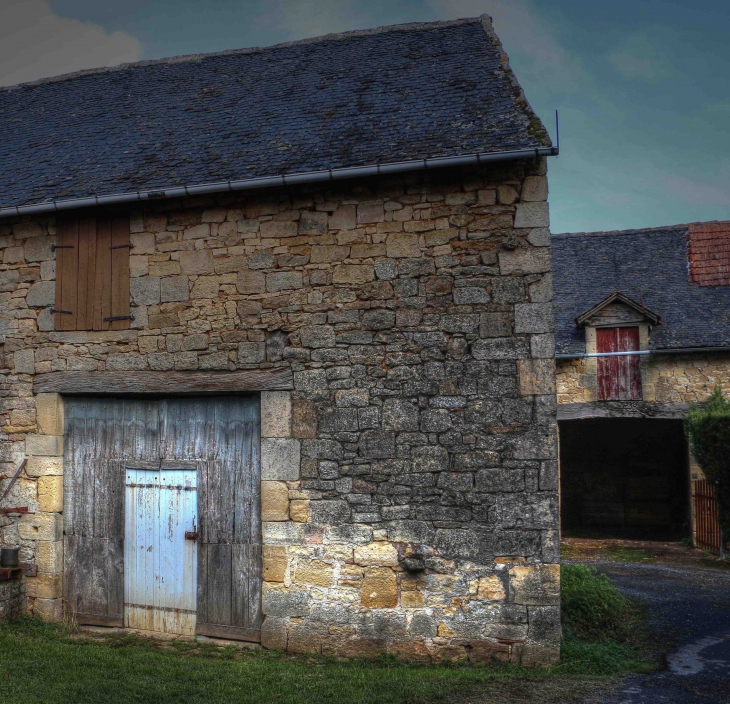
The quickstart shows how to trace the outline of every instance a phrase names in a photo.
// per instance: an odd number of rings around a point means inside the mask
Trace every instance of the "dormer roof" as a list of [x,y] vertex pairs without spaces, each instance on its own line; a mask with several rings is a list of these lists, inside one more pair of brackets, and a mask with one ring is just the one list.
[[[617,291],[661,317],[662,324],[654,328],[649,340],[650,350],[722,347],[730,347],[730,286],[706,275],[708,267],[702,266],[702,276],[691,268],[691,262],[717,262],[716,271],[722,270],[726,240],[730,241],[729,223],[700,223],[694,226],[680,225],[648,229],[608,232],[558,234],[551,236],[552,249],[556,350],[558,354],[579,354],[585,351],[584,330],[576,325],[576,319]],[[692,236],[701,233],[703,238]]]
[[575,319],[578,326],[584,325],[588,322],[595,319],[601,311],[612,305],[617,303],[622,304],[636,312],[642,320],[655,325],[662,323],[659,315],[649,310],[641,303],[634,300],[620,291],[614,291],[603,299],[597,304],[580,315]]

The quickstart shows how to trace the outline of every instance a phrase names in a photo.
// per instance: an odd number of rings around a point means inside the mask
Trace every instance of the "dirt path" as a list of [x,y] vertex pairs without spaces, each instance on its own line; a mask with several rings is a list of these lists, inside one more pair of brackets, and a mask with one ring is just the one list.
[[655,564],[683,568],[712,568],[730,570],[730,562],[720,562],[718,558],[705,551],[689,547],[678,542],[671,542],[607,539],[563,538],[561,545],[561,553],[564,560],[583,562],[587,563],[612,561],[645,564]]
[[633,676],[622,681],[614,691],[584,699],[585,704],[728,704],[730,700],[730,571],[696,567],[601,561],[593,564],[599,571],[608,575],[623,592],[648,604],[652,626],[671,647],[667,660],[667,669],[653,674]]

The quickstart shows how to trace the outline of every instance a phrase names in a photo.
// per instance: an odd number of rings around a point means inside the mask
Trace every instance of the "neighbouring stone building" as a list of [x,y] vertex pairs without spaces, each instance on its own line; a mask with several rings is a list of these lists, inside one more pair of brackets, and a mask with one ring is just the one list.
[[[30,613],[60,620],[64,606],[81,622],[247,639],[288,651],[356,655],[385,651],[420,659],[463,658],[545,664],[560,656],[559,561],[555,377],[546,155],[557,153],[517,85],[488,17],[336,35],[275,47],[128,65],[0,90],[0,256],[1,406],[0,460],[7,480],[24,463],[0,519],[3,546],[21,546],[23,606]],[[175,588],[138,596],[162,563],[144,562],[153,535],[181,575]],[[176,528],[160,539],[162,522]]]
[[552,241],[554,269],[558,415],[561,437],[562,524],[565,530],[590,534],[692,538],[699,546],[720,549],[708,536],[716,519],[706,506],[708,488],[700,469],[689,457],[681,421],[691,403],[704,403],[718,384],[730,392],[730,281],[728,261],[729,222],[706,222],[642,230],[554,235]]

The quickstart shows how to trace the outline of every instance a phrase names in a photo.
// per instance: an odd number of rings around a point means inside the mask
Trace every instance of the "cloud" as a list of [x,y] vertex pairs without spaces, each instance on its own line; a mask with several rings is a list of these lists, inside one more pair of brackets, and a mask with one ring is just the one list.
[[726,173],[720,175],[719,181],[708,182],[706,178],[688,178],[675,174],[669,174],[665,173],[658,176],[659,181],[665,190],[674,197],[690,204],[698,206],[730,208],[730,174]]
[[529,92],[548,85],[553,89],[559,88],[570,91],[578,90],[585,76],[579,61],[562,46],[557,36],[557,31],[529,0],[427,0],[428,7],[440,18],[453,19],[487,14],[492,17],[495,30],[510,57],[512,65],[520,64],[518,77]]
[[670,64],[661,47],[653,40],[645,35],[633,35],[621,49],[608,55],[609,60],[617,70],[625,76],[631,78],[642,78],[655,80],[665,78],[672,73]]
[[139,60],[142,54],[142,44],[129,34],[119,31],[109,34],[99,25],[63,17],[55,14],[46,0],[4,0],[0,5],[0,85],[11,85],[96,67],[108,66]]
[[360,11],[355,0],[270,0],[264,4],[265,13],[255,19],[254,24],[259,31],[275,31],[284,33],[288,40],[294,40],[353,30],[353,29],[369,27],[371,19],[368,14]]

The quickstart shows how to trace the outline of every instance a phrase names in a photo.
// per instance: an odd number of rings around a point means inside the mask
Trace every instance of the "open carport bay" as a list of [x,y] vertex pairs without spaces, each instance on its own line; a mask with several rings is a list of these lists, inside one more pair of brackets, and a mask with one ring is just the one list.
[[665,540],[676,540],[690,536],[688,457],[682,424],[680,420],[630,418],[608,419],[563,420],[560,424],[561,497],[561,522],[564,535],[577,535]]

